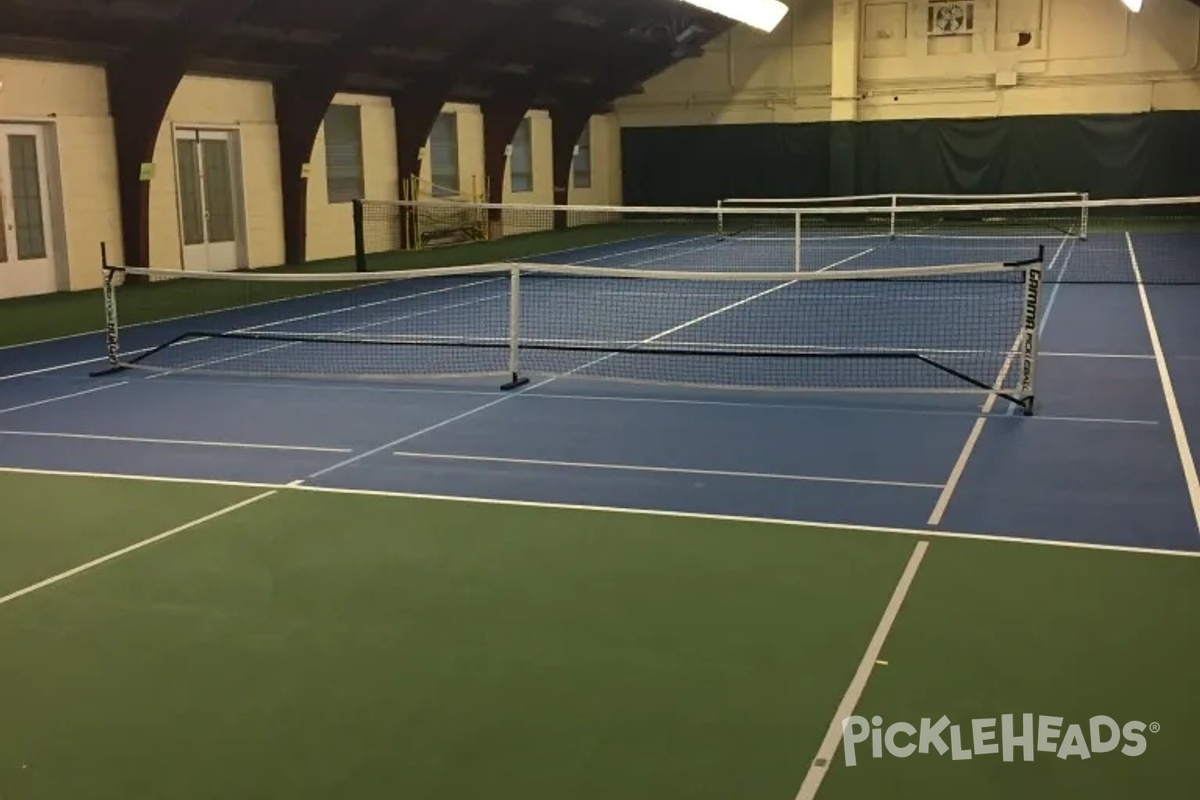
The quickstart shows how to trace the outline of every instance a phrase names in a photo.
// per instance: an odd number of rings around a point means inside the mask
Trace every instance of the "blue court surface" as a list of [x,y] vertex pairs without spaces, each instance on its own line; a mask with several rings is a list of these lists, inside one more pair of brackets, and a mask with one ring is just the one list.
[[[120,351],[143,366],[92,378],[107,362],[103,332],[0,350],[0,641],[0,798],[457,797],[868,800],[895,796],[951,799],[1192,797],[1196,780],[1195,603],[1200,550],[1197,480],[1188,442],[1200,417],[1200,286],[1154,280],[1188,274],[1197,241],[1103,233],[1082,239],[805,241],[814,272],[1022,258],[1045,246],[1035,415],[960,378],[1013,385],[1032,270],[1000,268],[987,280],[815,280],[789,276],[779,244],[652,237],[544,257],[582,266],[769,269],[782,274],[722,279],[582,275],[538,266],[378,280],[352,288],[183,280],[117,289],[118,310],[169,300],[177,319],[120,324]],[[847,734],[941,720],[953,721],[952,747],[892,759]],[[1062,746],[1033,749],[1034,726],[1062,723]],[[517,316],[521,386],[503,390]],[[1120,727],[1128,746],[1109,750],[1096,721]],[[1025,759],[1011,764],[1016,729],[1030,737]],[[1093,752],[1067,752],[1088,731]]]
[[[1052,237],[913,237],[884,242],[838,238],[801,242],[814,269],[920,266],[1026,258],[1045,246],[1048,275],[1066,274],[1085,256],[1125,282],[1046,282],[1043,294],[1036,416],[1024,417],[1010,404],[978,395],[850,392],[873,371],[896,369],[899,383],[911,377],[890,363],[794,368],[751,357],[706,356],[674,376],[670,366],[646,367],[657,355],[545,354],[592,370],[554,363],[552,376],[503,393],[494,377],[362,382],[345,375],[371,369],[372,358],[335,343],[319,354],[326,379],[198,374],[189,369],[88,376],[104,365],[104,336],[98,333],[0,350],[0,468],[329,487],[397,493],[756,518],[1191,552],[1200,551],[1200,495],[1188,443],[1200,437],[1200,285],[1160,285],[1152,277],[1200,262],[1200,236],[1098,233],[1085,242]],[[748,345],[765,335],[820,340],[824,332],[903,341],[915,305],[929,304],[925,334],[943,337],[945,346],[990,335],[969,311],[991,304],[995,286],[928,286],[928,295],[885,296],[829,288],[804,319],[788,317],[790,290],[741,294],[735,286],[667,301],[672,287],[652,285],[653,303],[619,334],[607,329],[604,287],[568,279],[527,290],[556,314],[536,335],[543,340],[657,340]],[[539,262],[678,270],[698,261],[758,269],[787,268],[795,254],[777,243],[657,236],[543,256]],[[431,337],[470,333],[481,340],[501,339],[506,304],[489,279],[441,278],[412,300]],[[273,319],[320,318],[322,298],[310,297],[123,329],[125,350],[154,346],[190,330],[232,327],[270,332]],[[264,374],[296,353],[259,344],[254,352]],[[798,380],[848,391],[790,392],[778,389]],[[472,355],[504,372],[504,350]],[[669,375],[671,386],[645,381],[653,373]],[[999,354],[1009,343],[996,340],[985,348]],[[1135,260],[1146,285],[1134,281]]]

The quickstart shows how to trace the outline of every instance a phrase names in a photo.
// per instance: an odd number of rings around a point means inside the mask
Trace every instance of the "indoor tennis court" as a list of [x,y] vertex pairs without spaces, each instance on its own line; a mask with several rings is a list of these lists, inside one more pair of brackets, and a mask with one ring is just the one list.
[[[19,0],[1,18],[0,112],[0,800],[275,797],[753,800],[1190,798],[1198,781],[1200,489],[1193,446],[1200,430],[1200,184],[1186,164],[1200,128],[1200,0],[1060,0],[678,3],[673,0],[421,0],[382,4],[169,3],[156,13],[88,3],[50,13]],[[740,17],[761,6],[785,12],[773,21]]]
[[[1154,775],[1189,776],[1186,704],[1197,523],[1160,367],[1167,364],[1180,420],[1195,424],[1193,286],[1128,283],[1050,284],[1042,311],[1037,414],[972,395],[761,391],[579,376],[579,356],[507,394],[485,378],[361,381],[333,374],[316,381],[271,374],[268,368],[317,357],[358,364],[348,343],[309,352],[302,343],[253,340],[247,350],[210,338],[160,368],[89,377],[105,363],[100,333],[7,349],[3,432],[6,506],[21,509],[21,496],[54,495],[52,506],[25,510],[10,535],[4,619],[24,644],[8,668],[30,688],[16,701],[5,749],[35,764],[8,768],[8,786],[38,786],[37,762],[73,764],[54,791],[87,792],[104,762],[104,792],[127,795],[144,781],[182,791],[214,762],[234,763],[240,790],[265,793],[279,786],[278,764],[300,759],[296,790],[348,780],[368,792],[397,782],[453,797],[503,782],[513,793],[606,796],[630,786],[661,796],[784,795],[816,781],[823,797],[867,797],[895,783],[936,779],[943,795],[1086,786],[1100,797],[1135,791]],[[984,718],[1042,708],[1067,720],[1103,713],[1162,726],[1139,761],[1098,756],[1085,769],[1041,752],[1030,765],[980,756],[961,766],[936,755],[835,768],[826,729],[853,676],[871,675],[856,707],[887,719]],[[187,329],[258,328],[347,306],[306,295],[128,329],[123,347],[150,347]],[[387,318],[441,316],[462,327],[461,309],[493,302],[494,285],[469,276],[438,276],[391,300]],[[758,294],[739,283],[680,306],[638,305],[639,341]],[[565,277],[551,305],[598,303],[609,285]],[[644,243],[628,243],[580,253],[608,266],[645,260]],[[687,384],[743,372],[703,361],[665,374]],[[971,285],[953,283],[930,332],[950,329]],[[1105,236],[1059,248],[1047,271],[1068,270],[1076,246],[1119,257]],[[882,645],[873,636],[900,580],[906,605]],[[695,245],[655,243],[654,256],[679,267]],[[1167,274],[1169,263],[1143,263],[1135,246],[1123,266]],[[155,732],[186,718],[189,746]],[[43,711],[66,691],[71,714],[49,718]],[[1028,676],[999,688],[978,676],[993,673]],[[113,704],[136,709],[112,734]],[[1145,253],[1162,256],[1175,247],[1149,237]],[[376,283],[350,307],[381,302]],[[760,299],[762,318],[791,313]],[[972,298],[995,307],[997,284]],[[324,334],[348,319],[322,317]]]

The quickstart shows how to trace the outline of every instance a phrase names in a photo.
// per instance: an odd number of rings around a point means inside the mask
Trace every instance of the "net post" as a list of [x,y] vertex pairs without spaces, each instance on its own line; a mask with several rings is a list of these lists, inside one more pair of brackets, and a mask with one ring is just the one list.
[[1033,416],[1035,409],[1035,384],[1038,349],[1038,333],[1040,313],[1042,270],[1044,265],[1045,249],[1044,245],[1039,247],[1039,256],[1036,262],[1026,267],[1025,280],[1025,300],[1022,306],[1021,335],[1021,369],[1019,382],[1020,386],[1018,394],[1025,416]]
[[104,305],[106,358],[109,364],[106,368],[89,373],[91,377],[99,377],[122,371],[126,368],[120,363],[119,336],[119,325],[115,289],[115,277],[118,269],[108,263],[106,242],[101,242],[102,282],[102,296]]
[[802,226],[801,213],[797,211],[794,216],[794,266],[795,272],[802,272],[802,260],[801,244]]
[[364,201],[360,198],[354,198],[352,202],[352,209],[354,244],[355,266],[357,272],[367,272],[365,240]]
[[719,239],[723,239],[725,237],[724,214],[723,200],[718,199],[716,204],[717,214],[717,219],[718,235]]
[[897,221],[899,201],[899,195],[893,194],[891,197],[891,209],[889,221],[889,236],[891,240],[895,240],[897,235]]
[[501,387],[502,391],[511,391],[529,384],[529,378],[520,375],[519,351],[520,335],[520,267],[514,267],[510,272],[510,287],[508,369],[510,380]]
[[1082,204],[1080,228],[1080,239],[1084,241],[1088,240],[1089,215],[1090,193],[1084,192],[1082,195]]

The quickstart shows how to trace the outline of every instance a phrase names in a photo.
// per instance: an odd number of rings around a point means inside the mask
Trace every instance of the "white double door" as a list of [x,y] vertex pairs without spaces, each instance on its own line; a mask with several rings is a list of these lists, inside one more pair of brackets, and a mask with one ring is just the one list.
[[53,249],[47,170],[47,153],[45,129],[38,125],[0,124],[0,298],[14,297],[53,292],[59,288]]
[[228,130],[177,128],[175,134],[178,197],[183,251],[184,270],[221,271],[236,269],[240,266],[242,248],[239,239],[243,228],[239,201],[240,171],[235,132]]

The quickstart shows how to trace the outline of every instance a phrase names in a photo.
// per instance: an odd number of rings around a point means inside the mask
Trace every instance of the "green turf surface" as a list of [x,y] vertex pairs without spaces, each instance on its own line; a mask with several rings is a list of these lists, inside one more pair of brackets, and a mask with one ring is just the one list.
[[1027,714],[1063,717],[1063,728],[1079,723],[1088,737],[1090,718],[1104,714],[1123,724],[1134,720],[1162,725],[1159,734],[1146,733],[1147,752],[1134,758],[1116,752],[1061,759],[1053,752],[1036,752],[1034,762],[1004,762],[1002,755],[981,755],[955,762],[950,754],[874,759],[862,744],[858,766],[836,768],[825,783],[821,800],[858,800],[873,797],[922,797],[1006,800],[1013,798],[1193,798],[1200,774],[1194,752],[1200,744],[1200,682],[1194,665],[1200,651],[1196,605],[1200,598],[1200,560],[974,542],[934,542],[881,657],[889,664],[876,671],[857,711],[864,716],[880,715],[885,724],[946,716],[963,726],[965,747],[971,749],[971,720]]
[[252,495],[251,491],[239,488],[162,483],[152,485],[153,502],[147,502],[147,486],[133,481],[100,481],[84,478],[57,477],[51,480],[45,477],[7,473],[0,476],[0,596],[202,516]]
[[[747,523],[283,490],[268,498],[0,607],[0,798],[256,797],[585,798],[793,798],[917,540],[911,537]],[[834,766],[819,797],[848,800],[901,797],[1063,798],[1193,797],[1200,769],[1191,753],[1200,743],[1200,699],[1194,667],[1200,560],[934,539],[859,709],[892,720],[948,715],[958,721],[1009,713],[1055,714],[1083,722],[1096,713],[1163,724],[1141,759],[1109,754],[1067,763],[1041,753],[1033,764],[1007,764],[992,756],[959,762],[927,756]],[[257,490],[0,473],[0,499],[30,506],[18,516],[21,533],[0,538],[3,581],[29,581],[249,496]]]

